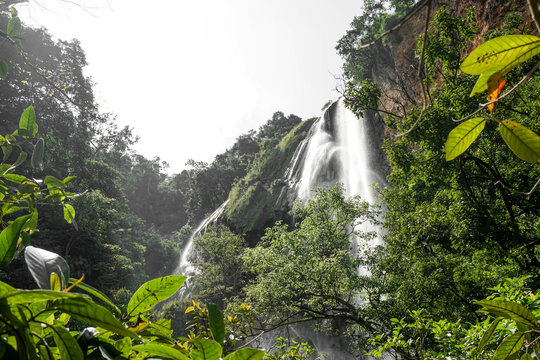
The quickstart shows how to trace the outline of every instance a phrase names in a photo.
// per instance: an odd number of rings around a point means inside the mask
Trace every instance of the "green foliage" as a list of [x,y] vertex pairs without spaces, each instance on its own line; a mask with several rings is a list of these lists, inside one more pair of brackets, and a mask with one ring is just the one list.
[[194,252],[193,256],[190,260],[197,270],[198,274],[193,280],[192,292],[200,299],[205,302],[217,304],[218,306],[223,307],[225,301],[237,295],[241,290],[245,282],[245,272],[243,268],[243,262],[241,257],[246,245],[242,236],[233,233],[226,227],[222,225],[214,227],[209,227],[204,234],[194,239]]
[[347,85],[344,97],[344,104],[349,109],[359,118],[363,118],[363,111],[368,110],[377,110],[379,99],[381,95],[381,89],[370,80],[365,78],[360,84],[350,83]]
[[[40,355],[47,354],[47,359],[62,359],[109,358],[116,356],[133,359],[145,359],[149,354],[175,359],[191,359],[195,360],[220,359],[224,351],[221,344],[198,334],[189,339],[175,341],[172,337],[170,329],[170,321],[160,320],[149,323],[140,312],[147,312],[159,302],[171,296],[184,283],[185,277],[177,275],[152,280],[142,285],[129,301],[127,311],[123,312],[119,320],[109,310],[83,295],[68,293],[71,287],[63,291],[45,290],[17,290],[0,281],[0,333],[4,353],[17,353],[24,358],[35,359]],[[225,332],[222,314],[215,306],[211,312],[210,324],[214,338],[224,339]],[[228,359],[261,359],[265,353],[259,350],[246,348],[242,350],[230,352]],[[30,248],[33,257],[29,260],[29,264],[50,262],[52,258],[57,262],[59,256],[36,248]],[[53,278],[57,275],[46,266],[38,267],[34,266],[32,274],[37,280],[44,276]],[[70,331],[67,327],[71,318],[92,326],[81,330]],[[99,291],[81,283],[82,278],[76,284],[101,300],[110,301]]]
[[[357,228],[362,222],[373,222],[375,214],[366,203],[357,198],[345,200],[341,186],[337,185],[331,189],[318,189],[314,200],[309,201],[305,206],[296,206],[293,211],[299,222],[297,227],[291,230],[285,225],[279,222],[267,231],[260,243],[254,249],[248,249],[243,256],[246,264],[255,277],[254,281],[245,288],[245,302],[253,305],[258,315],[264,319],[263,324],[272,324],[294,317],[298,319],[314,319],[339,313],[340,319],[369,327],[361,308],[356,307],[357,300],[369,280],[357,274],[360,258],[365,259],[366,244],[373,238],[374,234],[360,232]],[[351,249],[357,245],[358,256],[351,255]],[[356,245],[350,241],[358,241]]]
[[127,306],[127,316],[132,317],[151,309],[158,303],[172,296],[181,286],[185,282],[186,276],[174,275],[155,279],[149,281],[144,284],[135,292]]

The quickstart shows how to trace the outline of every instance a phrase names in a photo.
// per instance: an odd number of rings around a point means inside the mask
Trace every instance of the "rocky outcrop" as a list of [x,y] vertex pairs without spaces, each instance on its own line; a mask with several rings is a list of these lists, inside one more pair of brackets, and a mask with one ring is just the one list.
[[[415,53],[418,36],[424,32],[427,7],[423,8],[405,24],[397,30],[375,45],[373,63],[370,74],[372,79],[382,90],[382,94],[379,105],[381,109],[398,114],[402,114],[412,106],[422,104],[423,100],[420,83],[417,75],[419,63],[419,58]],[[525,28],[534,29],[534,25],[528,10],[527,0],[432,0],[431,20],[439,8],[444,5],[451,9],[455,10],[458,15],[465,15],[468,8],[473,8],[476,16],[479,34],[470,45],[470,51],[482,42],[482,34],[501,26],[509,13],[518,13],[525,21]],[[426,2],[421,0],[410,12],[411,13]]]

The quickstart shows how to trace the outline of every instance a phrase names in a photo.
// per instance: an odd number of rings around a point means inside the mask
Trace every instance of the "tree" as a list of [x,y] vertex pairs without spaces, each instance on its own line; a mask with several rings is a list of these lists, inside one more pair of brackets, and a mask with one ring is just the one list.
[[365,330],[372,331],[374,326],[370,317],[365,311],[369,305],[363,301],[368,300],[372,281],[368,275],[358,275],[359,266],[367,263],[370,251],[369,243],[375,238],[374,232],[365,232],[360,229],[361,224],[375,223],[376,212],[357,197],[345,200],[342,187],[339,184],[330,189],[317,189],[315,199],[310,201],[304,206],[297,205],[292,211],[299,221],[296,228],[288,229],[287,225],[278,222],[275,226],[268,228],[266,234],[255,248],[246,250],[243,257],[245,264],[256,279],[245,287],[244,302],[250,304],[265,326],[261,330],[299,322],[318,321],[328,324],[339,321],[360,326]]

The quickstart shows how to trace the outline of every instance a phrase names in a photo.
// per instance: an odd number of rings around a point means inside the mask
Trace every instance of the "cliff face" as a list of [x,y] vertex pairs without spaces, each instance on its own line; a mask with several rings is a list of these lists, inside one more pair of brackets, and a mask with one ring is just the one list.
[[[415,49],[418,37],[424,30],[427,7],[417,13],[406,23],[375,46],[373,65],[371,71],[372,80],[383,90],[379,105],[381,109],[399,114],[403,114],[411,106],[422,104],[423,100],[420,83],[417,74],[420,59],[415,54]],[[430,18],[432,19],[437,10],[444,5],[451,9],[455,10],[458,15],[465,15],[467,8],[473,8],[476,16],[479,34],[470,46],[469,52],[483,42],[481,35],[502,25],[508,14],[517,12],[525,21],[525,28],[534,29],[533,22],[529,13],[527,0],[433,0]],[[421,1],[411,12],[421,6],[426,1]]]

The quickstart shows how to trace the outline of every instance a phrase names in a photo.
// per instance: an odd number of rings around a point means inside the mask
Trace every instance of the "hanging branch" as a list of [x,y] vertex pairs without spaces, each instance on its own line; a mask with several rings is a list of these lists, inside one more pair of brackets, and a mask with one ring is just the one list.
[[422,77],[422,70],[424,66],[425,49],[426,47],[430,16],[431,12],[431,8],[432,0],[428,0],[424,5],[428,4],[427,5],[427,10],[425,23],[424,32],[420,62],[418,69],[417,75],[420,81],[424,102],[421,112],[417,119],[410,129],[402,133],[395,135],[395,137],[401,137],[408,134],[415,129],[424,116],[427,108],[428,99],[428,95],[426,87],[424,81]]
[[427,0],[422,4],[415,10],[408,15],[403,19],[396,25],[389,30],[386,31],[380,35],[375,39],[369,43],[360,46],[356,49],[359,50],[364,49],[370,47],[374,45],[383,38],[397,30],[401,27],[406,23],[422,9],[426,6],[426,5],[431,6],[431,0]]
[[529,10],[537,28],[538,32],[540,32],[540,11],[538,7],[538,3],[537,0],[528,0]]

